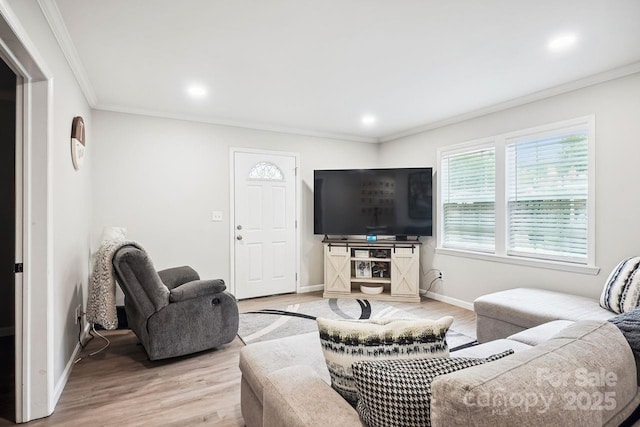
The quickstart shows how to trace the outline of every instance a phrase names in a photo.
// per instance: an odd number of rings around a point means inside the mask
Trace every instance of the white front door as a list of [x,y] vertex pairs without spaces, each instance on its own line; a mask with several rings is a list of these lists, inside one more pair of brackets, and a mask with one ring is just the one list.
[[235,290],[237,298],[247,298],[292,292],[296,291],[296,162],[294,155],[263,153],[257,153],[236,151],[233,156],[234,178],[234,202]]

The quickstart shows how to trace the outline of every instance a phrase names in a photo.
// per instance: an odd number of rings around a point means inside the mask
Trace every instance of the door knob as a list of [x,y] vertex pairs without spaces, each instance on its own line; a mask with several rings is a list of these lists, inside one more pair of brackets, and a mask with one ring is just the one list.
[[237,230],[242,230],[242,226],[240,225],[238,225],[237,228]]
[[235,238],[238,240],[242,240],[243,239],[242,235],[239,235]]

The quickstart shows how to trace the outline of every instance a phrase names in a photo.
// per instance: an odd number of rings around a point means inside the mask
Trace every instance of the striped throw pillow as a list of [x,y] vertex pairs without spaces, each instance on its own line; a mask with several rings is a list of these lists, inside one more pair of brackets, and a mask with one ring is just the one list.
[[600,298],[600,305],[604,308],[618,314],[634,310],[638,305],[640,301],[640,257],[631,257],[620,262],[611,272],[607,280]]
[[351,367],[355,362],[367,360],[410,359],[441,357],[449,357],[449,351],[445,336],[454,319],[450,315],[437,320],[393,318],[362,320],[337,320],[318,318],[317,322],[323,352],[331,378],[331,386],[355,408],[358,398]]

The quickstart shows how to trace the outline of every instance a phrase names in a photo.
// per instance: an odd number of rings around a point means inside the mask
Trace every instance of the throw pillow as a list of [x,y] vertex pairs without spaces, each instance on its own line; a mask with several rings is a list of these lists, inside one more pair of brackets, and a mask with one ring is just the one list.
[[366,361],[355,363],[352,368],[359,399],[357,406],[357,410],[363,420],[369,427],[412,426],[431,426],[430,416],[431,384],[439,376],[499,359],[514,353],[512,349],[507,351],[485,358],[440,358],[409,360]]
[[635,309],[640,301],[640,257],[632,257],[621,261],[612,271],[609,275],[600,298],[600,305],[604,308],[618,314]]
[[399,359],[410,359],[434,357],[448,357],[449,353],[445,335],[454,319],[450,315],[435,321],[423,319],[397,319],[345,320],[317,319],[322,349],[331,378],[332,387],[355,407],[358,399],[351,368],[354,362],[366,360]]

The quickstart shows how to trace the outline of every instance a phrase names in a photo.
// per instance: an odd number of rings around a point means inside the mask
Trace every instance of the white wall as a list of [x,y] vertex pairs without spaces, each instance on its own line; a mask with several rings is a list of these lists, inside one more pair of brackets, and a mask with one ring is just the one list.
[[[97,247],[104,226],[121,226],[127,228],[129,238],[139,241],[151,255],[157,269],[187,264],[193,266],[202,277],[230,279],[230,243],[229,226],[230,147],[255,148],[299,153],[302,185],[301,240],[301,286],[323,284],[321,236],[313,236],[313,169],[346,167],[353,168],[375,166],[377,159],[378,145],[279,133],[128,114],[93,111],[94,138],[92,149],[94,174],[93,183],[93,243]],[[211,213],[215,209],[223,212],[223,222],[211,222]]]
[[[437,169],[437,148],[511,131],[591,114],[595,114],[596,127],[596,264],[602,270],[597,276],[535,268],[465,258],[434,253],[435,238],[426,239],[422,259],[423,269],[437,268],[443,271],[444,283],[435,283],[432,291],[445,296],[468,302],[485,293],[517,287],[532,287],[549,289],[598,298],[609,271],[624,257],[640,254],[640,240],[637,225],[640,214],[640,193],[636,190],[640,157],[640,73],[630,76],[441,128],[436,129],[383,144],[380,151],[381,166],[432,166]],[[422,287],[428,286],[432,275],[422,278]]]
[[[53,264],[54,295],[53,308],[53,363],[55,388],[60,390],[64,383],[63,372],[77,345],[77,327],[74,322],[75,307],[86,298],[89,257],[89,238],[91,219],[91,182],[92,132],[91,111],[36,1],[12,0],[8,2],[53,75],[53,125],[53,139],[50,152],[52,168]],[[88,155],[84,166],[78,173],[73,169],[70,153],[70,137],[72,118],[78,115],[83,116],[87,127]]]

